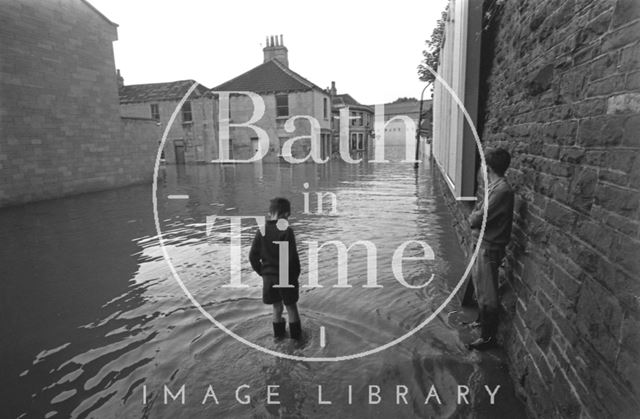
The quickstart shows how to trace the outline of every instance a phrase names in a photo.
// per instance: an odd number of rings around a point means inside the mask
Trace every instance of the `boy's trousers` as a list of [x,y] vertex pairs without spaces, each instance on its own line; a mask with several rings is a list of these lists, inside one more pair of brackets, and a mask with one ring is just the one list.
[[505,255],[505,249],[501,246],[490,246],[483,244],[480,249],[479,253],[472,270],[472,279],[480,312],[480,322],[482,326],[482,338],[494,337],[497,331],[499,306],[498,283],[498,275],[499,267]]

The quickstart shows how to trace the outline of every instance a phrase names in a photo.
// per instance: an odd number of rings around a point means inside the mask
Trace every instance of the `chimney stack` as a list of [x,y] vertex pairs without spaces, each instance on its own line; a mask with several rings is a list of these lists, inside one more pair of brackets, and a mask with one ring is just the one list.
[[331,84],[330,94],[331,96],[335,96],[337,95],[337,91],[335,83],[335,81],[332,81]]
[[124,85],[124,81],[123,77],[122,77],[119,69],[117,69],[117,84],[119,89],[123,87]]
[[267,44],[265,48],[263,48],[264,58],[264,63],[274,59],[278,60],[282,64],[288,67],[289,66],[288,59],[288,51],[283,42],[283,35],[273,35],[267,38]]

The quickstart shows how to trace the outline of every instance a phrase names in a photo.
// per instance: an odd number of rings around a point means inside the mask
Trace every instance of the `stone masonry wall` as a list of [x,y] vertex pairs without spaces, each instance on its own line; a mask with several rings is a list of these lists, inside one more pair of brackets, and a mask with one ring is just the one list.
[[[512,375],[533,416],[543,418],[636,418],[640,409],[640,155],[640,2],[633,0],[525,0],[504,2],[500,15],[496,17],[493,60],[486,82],[485,124],[481,135],[485,146],[499,146],[508,149],[514,158],[506,176],[516,191],[514,230],[504,269],[507,319],[502,326],[504,343],[510,358]],[[457,230],[466,246],[468,205],[449,202],[457,218]]]
[[142,176],[151,180],[158,151],[159,141],[161,137],[161,128],[155,120],[144,118],[139,118],[121,117],[123,129],[121,135],[124,154],[114,159],[119,174],[127,184],[132,184],[140,181],[140,174],[129,169],[138,166]]
[[[317,120],[321,129],[331,130],[331,122],[328,114],[326,119],[323,115],[323,98],[330,98],[324,93],[313,90],[308,91],[288,92],[288,99],[289,114],[285,117],[277,117],[276,102],[275,94],[269,93],[261,95],[265,108],[263,117],[254,124],[265,131],[269,138],[269,149],[262,162],[277,162],[281,153],[283,144],[289,139],[300,136],[310,136],[310,122],[301,118],[295,122],[295,129],[292,133],[285,130],[285,122],[296,115],[311,116]],[[257,133],[252,129],[244,127],[233,128],[229,129],[235,159],[248,159],[254,156],[255,152],[252,142],[252,138],[257,138]],[[235,95],[230,97],[230,115],[232,123],[245,123],[253,116],[255,109],[250,97],[243,95]],[[292,149],[293,157],[300,158],[308,155],[311,143],[307,137],[294,142]],[[216,110],[219,102],[216,98]]]
[[[210,162],[214,157],[214,152],[217,148],[216,128],[214,124],[215,102],[210,98],[205,97],[190,100],[192,112],[192,121],[185,123],[182,119],[182,113],[179,112],[167,135],[164,148],[166,163],[175,163],[175,142],[178,141],[185,146],[185,161],[189,163],[198,162]],[[122,117],[132,117],[151,118],[150,106],[152,103],[158,105],[159,117],[159,134],[157,140],[158,145],[170,119],[180,100],[173,101],[158,101],[139,103],[124,103],[120,105]]]
[[8,205],[125,185],[130,183],[151,180],[152,173],[135,159],[142,151],[126,140],[125,131],[130,131],[121,121],[112,42],[117,39],[116,26],[82,0],[0,0],[0,126],[0,206]]

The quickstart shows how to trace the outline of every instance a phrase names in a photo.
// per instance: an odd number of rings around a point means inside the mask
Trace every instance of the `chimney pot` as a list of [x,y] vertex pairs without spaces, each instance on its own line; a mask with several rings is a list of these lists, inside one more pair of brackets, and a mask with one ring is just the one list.
[[118,88],[122,88],[124,85],[124,80],[119,69],[117,69],[117,74],[116,76]]
[[283,43],[283,35],[281,34],[279,35],[275,35],[267,36],[267,46],[263,48],[264,58],[265,63],[271,60],[276,59],[282,64],[287,67],[289,66],[288,57],[288,52],[286,48]]

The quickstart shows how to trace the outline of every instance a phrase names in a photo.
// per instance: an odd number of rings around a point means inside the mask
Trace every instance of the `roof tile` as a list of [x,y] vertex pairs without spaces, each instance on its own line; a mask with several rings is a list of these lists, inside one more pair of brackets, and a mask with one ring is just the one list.
[[[180,100],[195,82],[194,80],[181,80],[172,82],[132,85],[124,86],[119,89],[120,103],[135,103],[161,101],[167,101]],[[200,97],[204,95],[208,92],[208,88],[199,84],[191,95],[191,99]]]
[[212,89],[214,91],[248,91],[258,93],[300,91],[305,91],[314,89],[321,90],[318,86],[291,70],[276,59],[273,59],[257,66],[250,70]]

